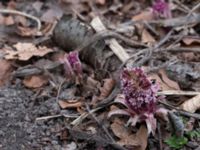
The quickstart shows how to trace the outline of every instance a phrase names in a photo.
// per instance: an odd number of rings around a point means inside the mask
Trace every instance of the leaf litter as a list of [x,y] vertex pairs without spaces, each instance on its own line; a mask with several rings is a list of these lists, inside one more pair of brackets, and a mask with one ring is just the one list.
[[[199,111],[200,106],[199,95],[199,50],[199,32],[198,27],[200,22],[198,10],[199,6],[198,2],[155,0],[151,2],[145,1],[98,0],[94,1],[85,0],[35,1],[17,1],[1,2],[0,11],[1,36],[0,45],[0,83],[1,87],[0,94],[1,98],[0,107],[2,117],[0,134],[4,136],[4,140],[0,138],[0,148],[5,149],[37,149],[42,147],[48,149],[110,149],[136,149],[140,150],[169,148],[184,149],[197,149],[200,142],[197,138],[192,139],[188,132],[196,131],[200,128],[199,123]],[[124,68],[134,69],[136,67],[140,68],[147,67],[151,72],[144,70],[149,81],[142,85],[137,73],[131,73],[127,77],[127,84],[122,85],[120,76]],[[59,34],[59,40],[53,33],[57,22],[61,22],[60,25],[64,27]],[[145,98],[148,94],[156,96],[156,102],[152,108],[149,100]],[[75,21],[66,23],[61,21],[65,11],[68,17],[75,18]],[[148,90],[149,84],[152,86],[159,85],[159,91],[154,89]],[[108,117],[113,111],[117,112],[119,116]],[[16,138],[11,135],[15,135],[22,140],[11,143]],[[109,38],[115,41],[111,47],[108,43]],[[106,32],[102,34],[99,29],[103,27]],[[100,19],[95,23],[90,22],[96,18]],[[118,34],[108,34],[110,30]],[[175,63],[171,62],[171,58],[176,59]],[[129,43],[136,40],[136,45]],[[62,47],[62,43],[66,44],[67,48]],[[122,60],[122,53],[127,55]],[[91,34],[90,25],[94,28]],[[75,52],[76,56],[69,58]],[[193,136],[197,136],[197,132],[194,132]],[[109,111],[108,107],[115,108]],[[62,60],[58,59],[65,55]],[[127,94],[126,90],[132,91]],[[123,63],[123,68],[119,65]],[[24,135],[22,139],[19,135]]]

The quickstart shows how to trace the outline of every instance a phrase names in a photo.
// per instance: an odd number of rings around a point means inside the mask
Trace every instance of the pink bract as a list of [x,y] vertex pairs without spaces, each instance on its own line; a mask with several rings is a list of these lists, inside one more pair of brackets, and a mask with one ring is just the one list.
[[134,127],[137,122],[145,122],[147,126],[149,133],[154,133],[156,128],[156,120],[154,117],[154,115],[158,109],[156,107],[158,99],[157,93],[159,89],[159,86],[151,81],[144,72],[144,70],[138,67],[139,68],[126,68],[122,71],[120,79],[121,79],[121,89],[123,97],[121,95],[120,99],[119,97],[114,101],[120,103],[127,107],[127,108],[122,110],[120,109],[113,112],[110,112],[109,116],[116,114],[126,115],[130,116],[130,119],[128,120],[128,124],[130,124]]
[[165,3],[165,0],[155,0],[155,2],[154,2],[152,7],[154,16],[157,18],[171,18],[172,14],[171,16],[171,11],[169,7],[169,5],[166,1]]
[[68,54],[65,54],[63,59],[60,61],[62,62],[64,66],[65,72],[67,78],[74,78],[74,76],[81,76],[82,74],[82,67],[81,62],[79,58],[79,55],[77,51],[73,51]]

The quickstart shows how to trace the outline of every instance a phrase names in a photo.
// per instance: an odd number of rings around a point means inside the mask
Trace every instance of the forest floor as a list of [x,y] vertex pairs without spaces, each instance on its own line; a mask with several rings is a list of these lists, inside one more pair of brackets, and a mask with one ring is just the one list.
[[[112,150],[168,150],[172,149],[193,150],[200,150],[200,43],[200,1],[176,0],[167,1],[163,0],[52,0],[45,1],[20,0],[0,0],[0,149],[5,150]],[[129,96],[127,90],[132,91]],[[131,103],[127,99],[132,98]]]

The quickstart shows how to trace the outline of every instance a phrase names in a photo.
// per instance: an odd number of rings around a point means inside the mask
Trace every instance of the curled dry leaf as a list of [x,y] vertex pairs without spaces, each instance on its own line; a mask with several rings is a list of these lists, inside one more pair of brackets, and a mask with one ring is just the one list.
[[41,87],[46,84],[47,84],[48,80],[49,79],[45,76],[39,75],[41,76],[34,76],[28,77],[23,80],[23,83],[26,87],[31,88],[37,88]]
[[198,109],[200,109],[200,94],[198,94],[198,95],[186,101],[180,106],[183,110],[193,113]]
[[30,43],[18,43],[13,46],[16,48],[16,51],[12,50],[6,50],[6,53],[5,58],[9,60],[12,59],[16,59],[24,61],[30,60],[29,59],[34,56],[39,56],[41,57],[51,52],[53,52],[53,50],[48,48],[44,46],[42,46],[36,47],[34,44]]
[[194,43],[196,44],[200,44],[200,38],[198,37],[186,37],[182,39],[183,43],[187,45],[190,45]]
[[162,81],[170,87],[172,87],[170,88],[176,90],[174,89],[179,90],[180,90],[180,88],[177,82],[173,81],[174,80],[169,79],[165,71],[166,70],[161,69],[160,71],[159,69],[159,74],[161,75],[162,79]]
[[135,134],[131,133],[130,129],[129,131],[128,128],[125,127],[124,122],[120,121],[122,120],[117,119],[116,118],[112,124],[111,123],[111,128],[113,132],[115,135],[116,136],[120,139],[117,143],[118,143],[123,146],[125,145],[134,146],[140,146],[140,142],[137,138]]
[[112,79],[105,79],[103,80],[104,82],[103,87],[100,88],[100,92],[101,92],[99,99],[103,99],[110,95],[111,92],[115,84],[115,81]]
[[69,108],[78,108],[82,106],[82,102],[78,101],[77,103],[77,101],[73,103],[65,101],[59,100],[59,102],[58,102],[60,106],[62,109]]
[[159,71],[160,77],[159,75],[154,73],[155,74],[150,74],[149,77],[154,80],[157,80],[155,81],[159,84],[162,91],[175,90],[180,90],[180,88],[178,84],[179,83],[175,83],[177,82],[170,80],[172,79],[169,79],[165,72],[166,71],[161,70]]
[[142,37],[142,42],[145,43],[149,44],[150,45],[155,44],[156,41],[152,35],[145,29],[144,28],[142,32],[142,36],[141,39]]
[[140,147],[135,148],[135,150],[146,150],[148,138],[148,131],[146,127],[147,126],[141,125],[138,131],[137,131],[136,135],[140,142]]
[[137,21],[143,21],[141,20],[145,21],[149,21],[153,19],[153,13],[152,15],[151,10],[148,10],[144,11],[139,14],[132,17],[132,20]]
[[12,66],[10,62],[6,60],[0,59],[0,86],[4,85],[5,83],[6,82],[7,82],[11,74],[13,69],[12,70]]
[[3,25],[13,25],[14,24],[14,20],[12,16],[5,17],[5,16],[0,15],[0,24]]
[[120,139],[117,143],[118,143],[123,146],[127,146],[133,148],[135,149],[133,150],[145,150],[147,146],[148,132],[146,126],[142,125],[140,127],[136,134],[133,134],[126,126],[125,128],[124,122],[118,119],[115,119],[113,123],[111,124],[111,128],[114,134]]
[[38,28],[31,28],[27,27],[17,26],[18,31],[17,29],[17,34],[24,37],[36,36],[40,36],[43,34],[36,29]]
[[106,0],[96,0],[96,3],[102,5],[104,5],[106,2]]

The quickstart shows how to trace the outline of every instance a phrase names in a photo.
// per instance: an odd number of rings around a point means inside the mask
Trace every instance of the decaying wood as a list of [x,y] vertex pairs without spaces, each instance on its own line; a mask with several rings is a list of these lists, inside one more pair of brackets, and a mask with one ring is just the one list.
[[[123,62],[124,62],[130,57],[129,55],[118,42],[114,39],[110,39],[109,42],[108,40],[109,46],[116,56]],[[102,22],[99,17],[97,17],[93,19],[91,23],[92,27],[98,32],[106,31],[106,28]]]

